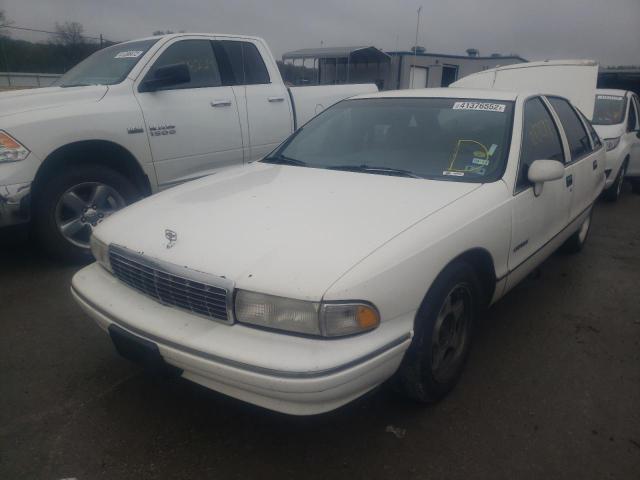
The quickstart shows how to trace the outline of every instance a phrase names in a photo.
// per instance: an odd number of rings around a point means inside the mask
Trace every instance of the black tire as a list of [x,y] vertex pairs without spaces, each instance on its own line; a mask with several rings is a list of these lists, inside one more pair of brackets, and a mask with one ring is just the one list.
[[[37,239],[45,251],[53,258],[69,262],[86,262],[92,259],[88,245],[81,246],[73,243],[64,236],[56,221],[58,205],[65,193],[76,186],[94,183],[104,185],[116,192],[120,197],[121,204],[118,206],[124,206],[134,202],[140,198],[138,191],[130,181],[119,173],[107,167],[99,165],[72,165],[66,170],[43,181],[34,198],[33,227]],[[91,225],[85,225],[90,233]],[[98,219],[96,215],[96,223],[100,222],[102,218]],[[83,234],[89,233],[83,230]]]
[[640,194],[640,179],[636,178],[635,178],[631,180],[632,190],[633,193],[636,194]]
[[607,189],[603,193],[603,198],[609,202],[616,202],[619,198],[621,194],[626,170],[627,166],[627,160],[625,159],[619,171],[613,184]]
[[[575,254],[581,252],[588,238],[591,228],[593,213],[593,208],[591,208],[588,215],[579,228],[572,236],[568,238],[560,248],[561,252],[568,254]],[[586,231],[582,229],[586,227]]]
[[[469,352],[475,324],[485,305],[482,286],[473,268],[466,262],[456,261],[444,269],[433,284],[424,299],[416,316],[413,340],[396,375],[395,384],[397,390],[405,396],[420,403],[433,403],[439,400],[455,387],[462,372]],[[460,286],[469,294],[469,303],[466,312],[467,317],[465,323],[466,333],[458,350],[451,350],[448,368],[443,376],[435,360],[443,350],[438,345],[443,334],[442,329],[446,321],[446,316],[438,328],[446,302]],[[442,363],[449,353],[444,353]]]

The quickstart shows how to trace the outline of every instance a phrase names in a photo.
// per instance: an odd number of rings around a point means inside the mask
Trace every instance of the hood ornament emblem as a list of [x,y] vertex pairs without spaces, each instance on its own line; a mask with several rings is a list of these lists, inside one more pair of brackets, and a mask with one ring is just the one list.
[[177,240],[178,236],[176,232],[172,230],[168,229],[165,229],[165,237],[168,241],[166,248],[168,249],[172,248],[175,244]]

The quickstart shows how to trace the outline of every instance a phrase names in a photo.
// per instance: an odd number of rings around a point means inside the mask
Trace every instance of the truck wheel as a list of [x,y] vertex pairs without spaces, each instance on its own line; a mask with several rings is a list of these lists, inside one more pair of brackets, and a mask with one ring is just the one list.
[[462,372],[470,347],[475,322],[481,310],[482,289],[476,273],[471,266],[464,262],[455,262],[449,266],[440,274],[427,294],[416,316],[414,337],[412,343],[406,353],[396,378],[396,387],[404,396],[421,403],[432,403],[442,398],[455,386]]
[[587,240],[589,234],[592,221],[593,212],[593,208],[592,208],[580,227],[559,249],[564,253],[571,254],[578,253],[582,250]]
[[137,200],[140,196],[132,183],[116,171],[99,165],[73,166],[67,171],[48,179],[38,193],[34,210],[34,228],[39,241],[47,252],[55,258],[75,262],[85,262],[90,260],[89,239],[94,227],[116,211]]
[[610,202],[616,202],[620,196],[622,191],[623,184],[627,166],[626,159],[621,167],[614,183],[608,189],[604,191],[603,195],[604,199]]

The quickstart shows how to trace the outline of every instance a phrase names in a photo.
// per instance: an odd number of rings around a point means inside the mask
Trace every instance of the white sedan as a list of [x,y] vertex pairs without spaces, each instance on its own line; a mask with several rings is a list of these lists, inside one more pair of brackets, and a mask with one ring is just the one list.
[[120,353],[157,370],[177,372],[185,378],[244,401],[289,414],[304,415],[325,412],[350,402],[394,376],[399,389],[417,402],[433,402],[444,396],[457,382],[469,350],[474,325],[482,311],[503,296],[557,248],[579,251],[587,240],[593,204],[604,186],[604,149],[588,123],[565,98],[490,90],[424,89],[359,96],[331,107],[303,127],[265,159],[177,187],[118,212],[96,229],[91,244],[97,262],[76,273],[71,288],[77,301],[110,335]]
[[625,176],[631,181],[634,193],[640,193],[640,103],[637,95],[631,91],[604,89],[597,89],[593,121],[594,128],[603,140],[607,149],[605,171],[607,178],[605,188],[604,197],[611,201],[616,201],[620,195]]

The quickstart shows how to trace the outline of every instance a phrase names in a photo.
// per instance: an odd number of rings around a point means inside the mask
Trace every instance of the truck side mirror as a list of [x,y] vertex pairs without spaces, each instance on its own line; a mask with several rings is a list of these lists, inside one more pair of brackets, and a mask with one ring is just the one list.
[[564,177],[565,171],[564,163],[554,160],[535,160],[530,166],[528,172],[528,179],[534,186],[534,192],[535,196],[539,196],[542,192],[544,183],[560,179]]
[[191,80],[189,69],[185,63],[179,63],[160,67],[155,70],[152,75],[147,76],[140,85],[139,92],[152,92],[160,89],[182,84],[189,83]]

